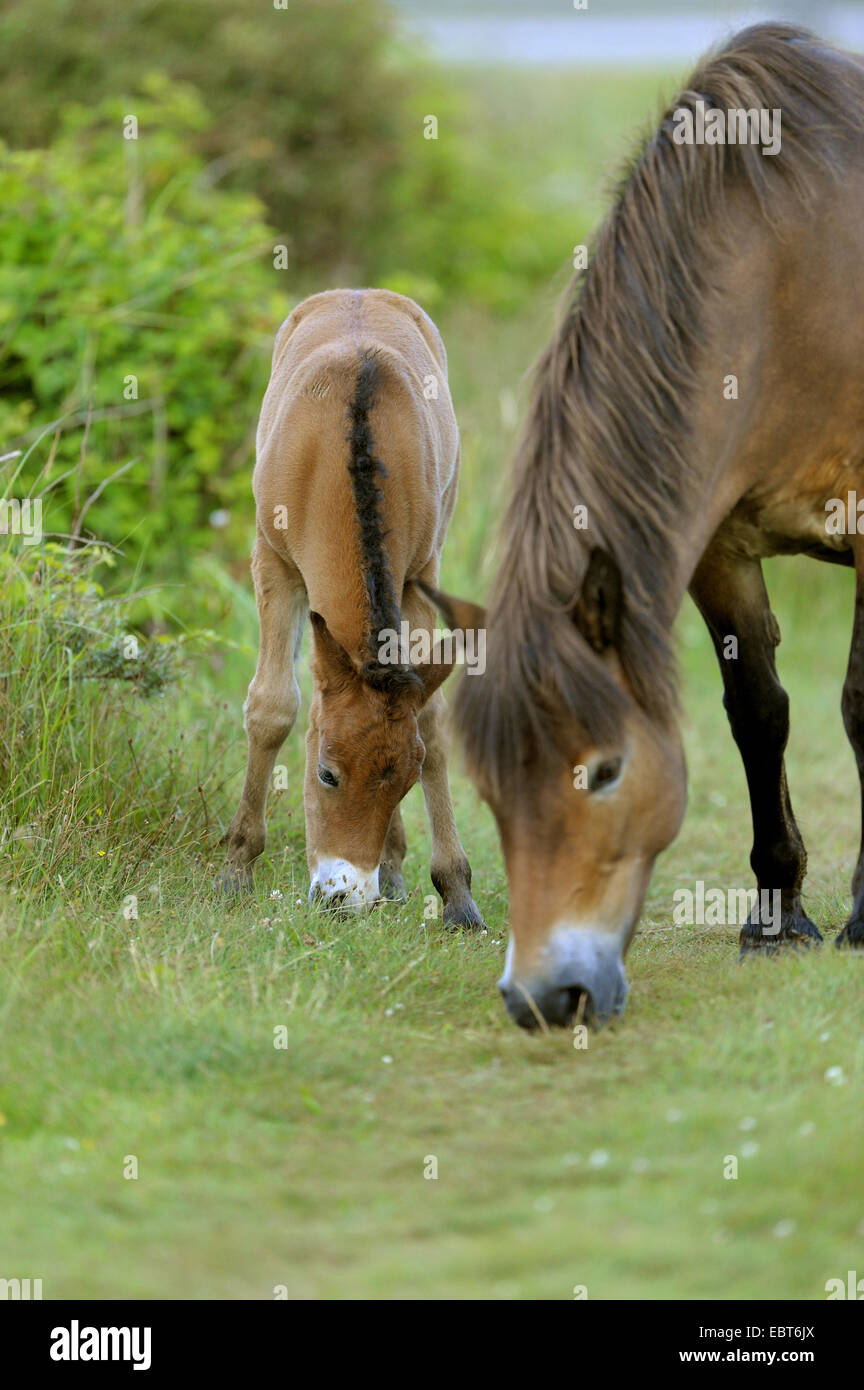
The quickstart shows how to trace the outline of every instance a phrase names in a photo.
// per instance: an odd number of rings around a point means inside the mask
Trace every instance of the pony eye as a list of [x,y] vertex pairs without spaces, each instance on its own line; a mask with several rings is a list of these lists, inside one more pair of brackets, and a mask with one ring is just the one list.
[[590,775],[589,784],[589,791],[593,792],[611,784],[617,780],[620,774],[623,760],[619,757],[605,760],[598,764]]
[[338,786],[338,779],[332,771],[320,763],[318,769],[318,776],[319,780],[323,785],[333,787]]

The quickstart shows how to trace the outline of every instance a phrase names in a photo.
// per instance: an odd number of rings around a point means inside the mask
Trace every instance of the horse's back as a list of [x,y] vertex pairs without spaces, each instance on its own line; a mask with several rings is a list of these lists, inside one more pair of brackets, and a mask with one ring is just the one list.
[[372,354],[380,361],[387,388],[415,400],[419,406],[432,404],[431,414],[444,418],[453,414],[447,382],[447,361],[443,342],[432,320],[411,300],[390,290],[328,290],[304,300],[283,323],[276,336],[270,377],[262,420],[287,402],[297,399],[323,400],[328,397],[349,401],[356,381],[359,358],[363,353]]
[[372,359],[375,363],[375,410],[377,431],[383,437],[409,429],[440,457],[446,472],[458,450],[458,433],[447,381],[447,365],[444,344],[432,320],[411,300],[390,290],[329,290],[301,302],[277,332],[269,384],[264,398],[258,432],[258,458],[280,440],[272,435],[302,434],[305,425],[326,432],[328,418],[344,433],[345,415],[354,396],[361,362]]
[[386,290],[335,290],[310,297],[295,309],[277,333],[270,379],[262,407],[257,438],[257,459],[253,483],[260,529],[278,552],[298,566],[310,591],[350,582],[356,541],[358,500],[352,478],[352,422],[360,409],[368,432],[368,450],[381,465],[376,475],[390,563],[397,586],[404,577],[419,573],[440,545],[458,466],[459,436],[447,382],[446,352],[435,325],[412,300]]

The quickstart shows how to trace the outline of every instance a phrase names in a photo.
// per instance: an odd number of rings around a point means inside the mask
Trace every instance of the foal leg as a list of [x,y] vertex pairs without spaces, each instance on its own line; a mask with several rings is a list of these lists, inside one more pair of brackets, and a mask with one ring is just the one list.
[[393,901],[404,901],[407,897],[404,879],[401,871],[407,845],[400,807],[397,805],[392,815],[384,845],[379,870],[379,889],[383,897]]
[[[806,851],[792,811],[783,759],[789,731],[789,700],[777,676],[774,653],[781,633],[770,607],[759,560],[735,557],[708,549],[693,578],[690,591],[707,624],[717,652],[724,685],[724,704],[745,770],[750,796],[754,838],[750,861],[758,882],[759,902],[775,903],[761,894],[780,891],[780,931],[776,919],[767,924],[753,911],[739,934],[741,950],[773,950],[781,941],[806,945],[823,939],[802,908],[801,889],[807,865]],[[737,639],[737,656],[730,656],[729,637]]]
[[244,706],[244,720],[248,742],[247,771],[239,805],[225,837],[227,862],[219,878],[220,886],[229,891],[252,888],[251,863],[265,848],[265,809],[270,780],[278,752],[294,724],[301,698],[294,671],[308,605],[304,583],[298,569],[283,560],[260,534],[254,545],[251,564],[260,622],[260,642],[257,666]]
[[848,666],[842,694],[842,711],[845,729],[855,754],[862,791],[862,840],[857,863],[852,879],[853,905],[850,917],[835,943],[838,947],[847,946],[859,949],[864,948],[864,551],[856,546],[856,589],[852,639]]
[[431,878],[444,903],[443,920],[446,926],[484,927],[484,922],[470,892],[472,872],[457,832],[450,793],[446,757],[443,693],[439,689],[420,712],[418,722],[420,735],[426,748],[421,781],[432,837]]

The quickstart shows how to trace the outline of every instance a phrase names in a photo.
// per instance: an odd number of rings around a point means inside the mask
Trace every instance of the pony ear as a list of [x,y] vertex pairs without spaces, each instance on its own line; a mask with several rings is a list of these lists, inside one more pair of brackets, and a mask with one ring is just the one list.
[[581,592],[571,612],[572,619],[591,647],[600,654],[618,645],[623,607],[623,588],[620,570],[612,555],[596,546],[591,553]]
[[443,683],[451,673],[455,664],[452,658],[446,661],[441,659],[441,653],[440,644],[436,644],[429,664],[418,666],[413,668],[420,680],[422,689],[422,704],[426,703]]
[[329,631],[325,620],[318,612],[311,611],[309,615],[313,634],[313,667],[317,678],[322,687],[329,685],[344,685],[353,680],[358,680],[358,673],[347,652]]
[[[485,609],[471,602],[446,594],[418,579],[413,581],[417,587],[437,608],[447,628],[451,632],[485,629],[486,621]],[[440,640],[435,646],[429,663],[414,668],[422,683],[424,704],[430,698],[451,673],[455,664],[451,648],[450,659],[444,659]]]
[[436,606],[448,629],[452,631],[482,628],[486,627],[486,613],[484,608],[472,602],[446,594],[418,579],[413,581],[424,595]]

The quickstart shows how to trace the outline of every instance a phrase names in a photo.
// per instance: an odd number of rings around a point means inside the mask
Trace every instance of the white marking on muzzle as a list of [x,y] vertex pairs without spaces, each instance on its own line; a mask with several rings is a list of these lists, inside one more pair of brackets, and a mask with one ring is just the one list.
[[371,871],[360,870],[344,859],[320,859],[311,883],[313,893],[317,888],[325,902],[337,895],[345,895],[341,906],[359,911],[372,906],[379,899],[379,866]]
[[566,921],[555,925],[550,932],[544,954],[544,972],[552,976],[581,968],[593,972],[621,962],[626,930],[613,931],[601,930],[597,927]]
[[581,986],[591,993],[595,1008],[603,1015],[618,1011],[623,1007],[628,988],[623,964],[622,951],[626,936],[626,928],[611,932],[565,920],[555,925],[529,971],[514,972],[515,943],[512,934],[508,947],[504,971],[498,986],[504,989],[521,984],[531,992],[536,988],[570,988]]
[[506,952],[504,971],[499,982],[499,987],[504,988],[508,987],[512,982],[512,972],[514,952],[515,946],[514,937],[511,929]]

